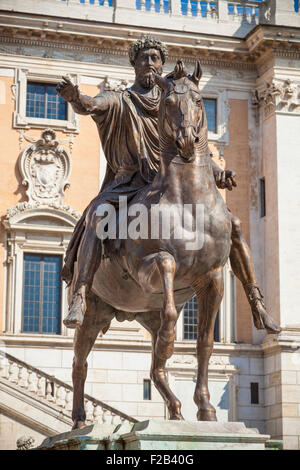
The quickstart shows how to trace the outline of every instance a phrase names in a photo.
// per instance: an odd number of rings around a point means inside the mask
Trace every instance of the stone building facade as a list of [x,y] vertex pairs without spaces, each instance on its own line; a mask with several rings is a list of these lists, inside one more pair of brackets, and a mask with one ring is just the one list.
[[[23,435],[33,436],[37,445],[45,437],[70,429],[72,332],[64,327],[62,321],[67,309],[66,287],[57,279],[61,261],[76,222],[89,201],[97,194],[105,173],[105,159],[95,126],[90,117],[75,115],[71,107],[60,104],[52,90],[62,76],[68,74],[86,95],[94,96],[102,89],[120,90],[132,84],[134,77],[127,51],[131,42],[147,34],[156,36],[167,44],[169,51],[165,72],[170,71],[179,57],[190,70],[198,58],[204,68],[200,88],[209,109],[209,146],[218,165],[236,170],[238,186],[233,192],[222,192],[232,212],[241,219],[244,233],[252,251],[258,278],[264,292],[266,306],[283,329],[279,335],[270,336],[254,328],[247,300],[229,265],[225,267],[225,294],[218,317],[214,351],[209,368],[209,385],[219,420],[240,421],[283,441],[287,449],[300,449],[300,326],[298,302],[300,279],[299,209],[300,191],[300,40],[300,13],[298,0],[241,1],[216,1],[54,0],[34,1],[2,0],[0,7],[0,108],[1,167],[0,202],[1,223],[0,234],[0,355],[0,390],[0,448],[15,448],[17,439]],[[109,331],[98,339],[88,359],[89,367],[86,387],[88,420],[127,419],[143,420],[150,417],[168,417],[161,397],[149,381],[151,343],[148,333],[135,322],[114,322]],[[175,353],[168,363],[168,380],[183,404],[185,419],[195,419],[193,396],[196,374],[194,306],[191,301],[178,321]],[[42,310],[48,301],[53,306],[51,321],[45,322],[33,309]],[[37,299],[30,282],[40,289]],[[53,296],[47,299],[50,284]]]

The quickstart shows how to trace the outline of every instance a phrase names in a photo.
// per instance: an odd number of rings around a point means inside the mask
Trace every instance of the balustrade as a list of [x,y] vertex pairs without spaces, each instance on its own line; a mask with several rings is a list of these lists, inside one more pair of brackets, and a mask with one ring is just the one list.
[[[63,409],[69,416],[72,409],[73,387],[50,375],[0,350],[0,379],[19,387],[34,395],[39,399],[43,399],[50,403]],[[128,421],[133,423],[137,422],[137,420],[98,400],[88,395],[85,395],[85,407],[88,424],[96,422],[113,424],[117,422],[123,422]]]
[[59,0],[71,6],[75,4],[79,4],[95,6],[113,7],[114,5],[114,0]]
[[171,7],[171,0],[136,0],[135,3],[135,8],[138,10],[147,12],[158,13],[170,13]]
[[127,25],[132,26],[160,28],[166,30],[181,30],[197,33],[216,33],[215,23],[219,23],[218,34],[227,36],[244,37],[261,21],[262,25],[269,21],[275,25],[299,26],[299,0],[291,0],[287,3],[280,0],[275,0],[271,2],[255,0],[44,0],[40,2],[33,0],[1,0],[2,9],[17,12],[24,12],[28,14],[40,14],[80,20],[86,19],[92,21]]
[[261,6],[261,2],[256,2],[258,1],[253,2],[249,1],[243,2],[240,0],[230,0],[228,3],[228,16],[237,21],[241,21],[241,18],[249,20],[253,19],[258,18],[259,12],[259,7]]
[[217,0],[216,1],[202,0],[186,0],[186,2],[181,2],[181,11],[182,15],[186,15],[187,17],[204,18],[217,18],[218,14],[218,4]]
[[[128,7],[132,9],[136,9],[143,12],[171,14],[179,11],[183,16],[201,18],[218,18],[218,12],[224,10],[219,8],[219,3],[227,3],[227,11],[229,20],[241,21],[241,18],[251,18],[258,17],[260,7],[264,3],[261,1],[225,0],[214,0],[216,1],[207,0],[127,0]],[[77,4],[88,5],[98,7],[100,6],[114,8],[118,9],[119,3],[116,4],[114,0],[59,0],[71,6]]]

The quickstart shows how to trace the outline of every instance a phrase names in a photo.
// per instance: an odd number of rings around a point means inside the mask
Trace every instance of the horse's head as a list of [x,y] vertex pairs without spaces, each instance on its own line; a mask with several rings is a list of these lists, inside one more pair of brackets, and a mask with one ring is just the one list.
[[176,65],[174,71],[165,77],[159,75],[155,75],[156,84],[162,89],[162,94],[159,117],[159,133],[162,140],[169,146],[172,142],[176,147],[178,152],[181,157],[189,161],[193,160],[199,143],[199,134],[205,120],[202,100],[198,86],[202,73],[199,61],[196,62],[195,69],[192,75],[188,75],[182,60],[178,60]]

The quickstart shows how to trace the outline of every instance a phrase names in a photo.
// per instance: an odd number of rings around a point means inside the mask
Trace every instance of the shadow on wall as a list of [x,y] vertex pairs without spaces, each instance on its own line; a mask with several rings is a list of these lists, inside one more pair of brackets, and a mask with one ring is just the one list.
[[219,408],[225,410],[229,410],[229,383],[227,382],[224,388],[223,393],[217,405],[218,407]]

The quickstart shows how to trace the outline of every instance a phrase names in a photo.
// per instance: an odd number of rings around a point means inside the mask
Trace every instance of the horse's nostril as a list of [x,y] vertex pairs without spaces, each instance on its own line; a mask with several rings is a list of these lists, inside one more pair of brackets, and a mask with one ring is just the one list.
[[195,143],[199,143],[199,137],[196,137],[195,139]]

